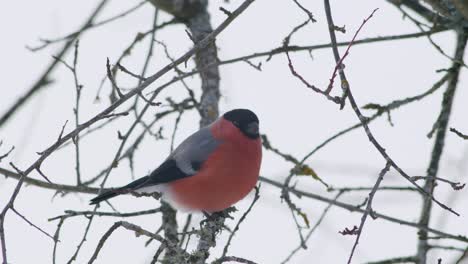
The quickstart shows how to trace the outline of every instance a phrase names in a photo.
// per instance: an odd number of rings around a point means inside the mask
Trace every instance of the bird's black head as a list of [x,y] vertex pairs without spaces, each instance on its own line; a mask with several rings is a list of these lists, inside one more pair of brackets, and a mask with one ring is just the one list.
[[231,122],[246,136],[252,139],[257,139],[259,136],[259,120],[255,113],[247,109],[235,109],[227,112],[223,115],[224,119],[225,119]]

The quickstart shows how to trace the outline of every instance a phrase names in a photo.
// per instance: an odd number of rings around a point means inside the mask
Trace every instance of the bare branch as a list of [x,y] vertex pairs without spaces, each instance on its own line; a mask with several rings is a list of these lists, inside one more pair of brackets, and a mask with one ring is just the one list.
[[[431,228],[419,225],[419,224],[379,213],[376,210],[372,213],[379,219],[385,220],[407,226],[422,230],[438,235],[442,237],[464,242],[468,244],[468,237],[461,235],[455,235]],[[299,190],[293,187],[286,187],[286,191],[301,197],[305,197],[309,198],[326,203],[330,203],[336,206],[347,210],[351,212],[355,212],[364,213],[365,210],[356,206],[331,199],[312,193],[307,192]],[[273,186],[281,189],[285,188],[284,184],[275,181],[261,176],[260,181],[267,183]]]
[[11,210],[26,222],[33,227],[45,235],[50,238],[55,242],[56,240],[55,238],[39,227],[26,218],[26,217],[19,212],[13,207]]
[[225,257],[227,253],[231,242],[234,236],[239,229],[240,224],[244,221],[246,217],[250,212],[257,201],[260,197],[259,192],[261,186],[259,184],[258,188],[256,185],[255,189],[254,200],[253,198],[252,202],[248,208],[238,221],[235,227],[231,233],[225,246],[223,250],[223,251],[222,255],[220,259],[224,258]]
[[[134,73],[130,71],[123,66],[119,63],[117,63],[117,67],[122,71],[135,78],[141,81],[145,81],[146,79],[146,78],[140,75]],[[111,73],[110,72],[110,67],[108,70],[108,77]]]
[[177,245],[172,244],[171,242],[158,235],[152,233],[138,226],[128,222],[122,221],[114,223],[114,224],[103,236],[100,240],[97,247],[88,263],[91,264],[96,260],[99,253],[102,248],[107,240],[110,236],[117,228],[122,227],[130,231],[134,231],[136,235],[143,235],[149,237],[158,241],[162,243],[167,247],[173,248],[177,250],[180,255],[184,258],[188,257],[187,253],[178,249]]
[[[323,220],[333,205],[334,204],[330,203],[328,205],[323,211],[321,215],[314,226],[311,229],[305,238],[305,242],[307,242],[321,224]],[[281,264],[285,264],[290,260],[291,260],[294,255],[301,249],[303,248],[301,242],[281,263]],[[339,192],[335,197],[333,201],[336,201],[342,194],[342,192]]]
[[454,128],[450,128],[450,132],[451,132],[455,134],[461,138],[465,140],[468,140],[468,135],[466,135],[462,133]]
[[257,263],[247,259],[233,256],[226,256],[220,259],[215,262],[217,264],[217,263],[232,262],[240,263],[251,264],[257,264]]
[[[336,43],[336,38],[334,35],[334,25],[330,23],[332,23],[331,16],[331,12],[329,15],[327,12],[327,20],[329,16],[330,17],[329,24],[329,28],[332,41],[332,46],[336,60],[338,55],[338,59],[334,69],[328,86],[326,92],[330,93],[333,87],[334,80],[336,76],[337,71],[339,70],[342,86],[342,88],[345,92],[347,88],[346,85],[347,81],[344,72],[344,66],[343,62],[345,58],[349,55],[349,51],[351,47],[354,43],[357,36],[363,27],[366,23],[368,21],[372,18],[374,14],[378,9],[374,9],[370,15],[365,19],[363,21],[359,28],[356,31],[348,46],[347,47],[343,56],[339,57],[339,55]],[[326,7],[329,6],[328,1],[326,1]],[[330,10],[327,7],[326,10]]]
[[[438,120],[438,127],[430,162],[427,171],[427,178],[424,185],[424,193],[429,195],[423,196],[423,203],[419,224],[423,226],[428,226],[429,224],[433,201],[438,203],[432,199],[434,191],[436,185],[435,182],[439,167],[439,163],[441,158],[443,149],[445,144],[446,132],[448,128],[448,124],[451,113],[453,101],[458,84],[459,75],[462,64],[457,61],[463,61],[464,52],[467,42],[467,35],[458,34],[455,55],[455,60],[452,67],[452,74],[446,90],[443,96],[441,110]],[[418,259],[418,263],[423,264],[427,262],[427,250],[428,252],[427,232],[423,230],[419,233],[419,239],[417,255]]]
[[[58,60],[54,59],[53,60],[44,72],[25,94],[20,97],[0,118],[0,127],[4,125],[29,99],[39,91],[46,87],[52,82],[50,76],[55,69],[58,64]],[[55,57],[60,58],[64,57],[64,56],[72,46],[74,42],[81,34],[83,30],[93,23],[94,19],[101,13],[108,1],[109,0],[102,0],[96,7],[89,17],[75,36],[65,43],[61,50],[59,51]]]
[[389,264],[408,263],[417,263],[417,258],[413,256],[408,256],[410,257],[400,257],[383,260],[379,261],[371,262],[364,263],[367,264]]
[[[111,82],[113,88],[118,94],[120,98],[124,97],[124,95],[121,91],[116,82],[116,81],[112,75],[112,72],[110,67],[109,58],[107,58],[106,66],[107,72],[107,76]],[[120,65],[119,63],[118,65]]]
[[350,264],[355,251],[359,242],[360,237],[362,233],[367,217],[370,213],[371,217],[373,214],[372,203],[374,196],[376,193],[383,179],[383,178],[390,168],[391,163],[387,162],[385,166],[379,174],[379,176],[373,188],[369,194],[365,211],[362,216],[360,224],[357,230],[357,234],[355,242],[353,246],[347,263]]
[[92,215],[99,216],[123,217],[132,217],[150,214],[154,214],[162,211],[159,207],[154,209],[146,210],[134,212],[125,213],[113,212],[90,211],[81,211],[65,210],[65,215],[57,216],[58,217],[49,218],[49,221],[77,216],[83,216],[88,217]]
[[[0,156],[0,163],[4,158],[8,157],[15,148],[16,147],[12,146],[9,151],[8,150],[5,154],[1,155]],[[1,147],[1,143],[0,145]]]

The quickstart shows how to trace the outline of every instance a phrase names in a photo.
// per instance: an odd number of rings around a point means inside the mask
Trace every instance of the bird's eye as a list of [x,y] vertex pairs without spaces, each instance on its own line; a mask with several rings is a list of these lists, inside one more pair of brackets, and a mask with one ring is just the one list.
[[239,127],[239,122],[237,121],[232,121],[233,124],[237,127]]

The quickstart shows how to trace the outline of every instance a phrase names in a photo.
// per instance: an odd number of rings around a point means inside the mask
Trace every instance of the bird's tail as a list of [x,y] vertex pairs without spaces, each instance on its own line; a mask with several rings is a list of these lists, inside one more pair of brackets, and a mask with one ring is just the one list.
[[148,181],[148,176],[144,177],[136,180],[120,188],[118,188],[106,191],[96,197],[92,199],[91,199],[90,203],[91,205],[100,203],[101,202],[117,196],[121,194],[123,194],[131,192],[131,190],[134,190],[138,188]]
[[96,197],[92,199],[91,199],[90,203],[91,205],[100,203],[101,202],[117,196],[121,194],[122,194],[119,187],[119,189],[109,190],[104,192]]

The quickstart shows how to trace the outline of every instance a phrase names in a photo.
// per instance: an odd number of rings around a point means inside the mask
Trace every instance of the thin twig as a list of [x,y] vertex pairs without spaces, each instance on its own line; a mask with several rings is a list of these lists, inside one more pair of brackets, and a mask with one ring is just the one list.
[[103,235],[98,244],[93,254],[88,263],[91,264],[96,260],[99,253],[102,248],[107,240],[110,236],[117,228],[122,227],[126,229],[134,232],[138,235],[143,235],[151,238],[163,243],[168,247],[174,248],[178,250],[178,253],[184,256],[189,255],[185,252],[184,252],[177,248],[177,245],[172,244],[167,240],[160,236],[152,233],[138,226],[128,222],[120,221],[113,224],[111,228]]
[[375,195],[385,175],[388,171],[391,165],[388,161],[385,166],[379,174],[379,175],[375,184],[373,188],[369,194],[365,211],[362,216],[360,224],[358,229],[356,238],[349,257],[347,263],[350,264],[355,251],[359,242],[360,237],[362,233],[368,214],[369,215],[373,216],[372,202]]
[[400,257],[387,259],[379,261],[367,262],[364,264],[389,264],[408,263],[415,263],[417,262],[417,258],[414,256],[409,256],[405,257]]
[[[94,219],[92,215],[90,218],[89,216],[89,220],[83,233],[82,239],[80,241],[74,253],[71,257],[67,262],[67,264],[70,264],[74,261],[76,261],[78,255],[82,247],[87,239],[87,236],[91,226],[93,219]],[[97,205],[94,209],[94,212],[97,208]]]
[[95,29],[99,27],[124,17],[132,13],[137,10],[148,2],[146,1],[142,1],[136,5],[118,14],[102,20],[98,22],[91,21],[90,23],[83,27],[78,30],[60,37],[56,37],[51,39],[49,38],[42,38],[38,39],[42,42],[42,45],[35,47],[31,47],[27,46],[28,49],[34,52],[41,50],[47,47],[52,44],[55,44],[59,42],[66,41],[71,39],[76,38],[82,33],[91,29]]
[[454,133],[455,134],[461,138],[465,140],[468,140],[468,135],[462,133],[456,129],[454,128],[450,128],[450,132]]
[[[19,98],[0,118],[0,128],[31,98],[39,91],[48,85],[53,81],[50,76],[53,72],[58,64],[57,60],[54,58],[44,72],[25,94],[19,97]],[[63,48],[54,57],[60,58],[64,57],[64,56],[72,46],[74,42],[95,19],[102,11],[109,0],[102,0],[96,7],[87,19],[76,35],[64,44]]]
[[[365,19],[363,21],[360,26],[356,31],[345,51],[345,52],[340,58],[337,47],[333,44],[332,46],[335,57],[335,61],[338,55],[339,58],[334,69],[328,86],[326,92],[330,93],[333,87],[334,80],[336,77],[337,70],[339,72],[342,84],[342,88],[345,92],[347,88],[346,86],[347,80],[344,71],[344,66],[343,62],[345,58],[349,55],[349,51],[351,47],[355,41],[357,36],[366,23],[371,19],[374,14],[378,9],[374,9],[370,15]],[[332,37],[332,43],[336,43],[336,38],[334,33],[334,29],[330,28],[330,34]],[[329,16],[331,20],[331,12],[328,16],[327,12],[327,20]],[[333,23],[328,26],[334,27]],[[325,2],[328,3],[328,1]]]
[[33,223],[29,220],[23,215],[19,212],[18,212],[14,207],[10,209],[26,222],[33,227],[45,235],[50,238],[55,242],[56,240],[53,236],[49,234],[45,231]]
[[455,264],[462,264],[462,260],[463,262],[468,256],[468,245],[460,257],[456,260]]
[[132,217],[144,215],[153,214],[160,212],[162,210],[159,208],[154,208],[156,209],[152,209],[140,211],[124,213],[114,212],[89,211],[81,211],[65,210],[65,215],[62,215],[48,219],[49,221],[76,216],[83,216],[88,217],[92,215],[98,216],[102,216],[123,217]]
[[55,264],[56,264],[56,261],[57,249],[60,233],[62,226],[65,220],[65,218],[61,218],[57,225],[57,227],[56,231],[54,235],[54,245],[52,255],[52,263]]
[[[141,81],[145,81],[146,79],[143,75],[139,75],[132,72],[119,63],[117,63],[117,65],[118,69],[137,79],[141,82]],[[108,74],[109,76],[110,69],[108,70]]]
[[[106,66],[107,72],[107,76],[108,78],[111,82],[113,89],[116,91],[120,98],[122,98],[124,95],[121,91],[117,84],[115,79],[112,74],[112,72],[110,66],[109,58],[107,58]],[[120,65],[119,63],[118,65]]]
[[9,151],[8,150],[5,154],[1,155],[0,156],[0,163],[4,158],[8,157],[15,148],[15,146],[12,146]]
[[[305,238],[305,242],[307,242],[321,224],[323,220],[333,205],[334,204],[330,203],[328,205],[323,211],[316,223],[311,229],[308,233]],[[281,264],[285,264],[292,259],[292,258],[299,250],[303,248],[301,242],[296,248],[292,250],[292,251],[281,263]],[[340,191],[335,197],[332,201],[335,201],[344,193]]]
[[248,208],[238,221],[235,227],[231,233],[230,234],[227,242],[223,249],[223,253],[222,254],[221,259],[226,256],[227,253],[231,242],[234,236],[239,229],[240,224],[244,221],[247,215],[249,214],[253,207],[260,197],[259,192],[261,186],[256,186],[255,189],[254,200],[253,198],[252,202]]
[[256,262],[243,258],[232,256],[226,256],[222,258],[217,260],[213,263],[211,264],[217,264],[227,262],[232,262],[248,264],[257,264]]
[[[373,211],[373,215],[380,219],[385,220],[403,225],[412,227],[417,229],[424,230],[442,237],[464,242],[468,244],[468,237],[461,235],[455,235],[431,228],[419,225],[419,224],[390,216]],[[361,208],[354,205],[345,203],[331,199],[312,193],[299,190],[293,187],[288,186],[290,187],[286,187],[286,191],[291,193],[300,197],[305,197],[309,198],[326,203],[330,203],[336,206],[347,210],[353,212],[363,213],[366,211]],[[271,185],[280,189],[284,189],[285,188],[284,184],[264,177],[260,176],[260,181],[267,183]]]

